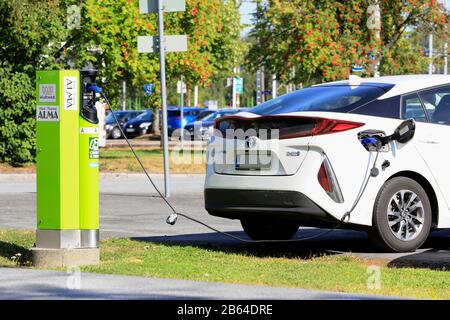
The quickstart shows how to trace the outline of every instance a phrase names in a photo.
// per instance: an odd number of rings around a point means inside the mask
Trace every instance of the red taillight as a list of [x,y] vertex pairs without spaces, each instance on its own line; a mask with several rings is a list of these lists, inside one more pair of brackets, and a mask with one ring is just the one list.
[[328,193],[334,192],[333,191],[333,189],[331,181],[327,171],[326,163],[327,162],[323,161],[319,170],[318,175],[318,180],[323,189]]
[[363,123],[315,117],[293,116],[264,116],[256,118],[245,118],[237,116],[229,116],[215,120],[216,133],[221,133],[222,137],[226,137],[226,131],[230,129],[232,130],[241,129],[245,132],[247,129],[258,130],[270,128],[267,130],[279,129],[279,139],[286,139],[321,135],[341,132],[357,128],[365,125]]
[[343,203],[344,199],[335,174],[327,157],[323,154],[323,159],[317,175],[318,181],[321,186],[324,190],[335,202],[339,203]]
[[327,134],[341,132],[353,129],[360,127],[364,125],[364,123],[346,121],[344,120],[337,120],[322,118],[312,118],[315,120],[316,124],[315,128],[312,130],[310,135],[314,136]]

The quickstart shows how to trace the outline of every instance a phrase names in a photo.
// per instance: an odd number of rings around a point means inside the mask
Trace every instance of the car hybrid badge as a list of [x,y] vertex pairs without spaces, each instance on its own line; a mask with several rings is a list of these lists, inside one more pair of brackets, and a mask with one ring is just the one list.
[[257,138],[255,137],[247,137],[245,141],[245,145],[247,149],[254,149],[252,148],[256,147],[257,143]]
[[296,157],[300,156],[300,151],[288,151],[286,154],[287,157]]

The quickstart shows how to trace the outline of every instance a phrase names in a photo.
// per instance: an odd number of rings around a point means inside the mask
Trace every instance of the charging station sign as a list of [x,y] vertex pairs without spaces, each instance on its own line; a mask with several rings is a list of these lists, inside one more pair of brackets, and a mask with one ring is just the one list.
[[59,106],[37,106],[36,113],[36,118],[38,122],[59,122],[60,120],[60,113]]
[[69,111],[77,111],[77,105],[78,101],[77,96],[77,78],[75,77],[64,77],[63,81],[64,83],[64,89],[63,87],[64,93],[64,110]]
[[89,158],[92,159],[98,159],[99,157],[99,141],[98,137],[90,137],[89,140]]
[[54,84],[40,84],[39,87],[39,102],[56,102],[56,85]]

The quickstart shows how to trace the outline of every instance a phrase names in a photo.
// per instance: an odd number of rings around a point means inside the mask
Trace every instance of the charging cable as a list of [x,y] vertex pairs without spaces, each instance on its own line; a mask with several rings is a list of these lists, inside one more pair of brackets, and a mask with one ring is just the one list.
[[[143,164],[129,140],[126,136],[119,121],[116,116],[111,104],[106,96],[100,88],[94,84],[91,87],[92,91],[101,94],[105,101],[109,106],[114,119],[120,131],[126,142],[147,178],[159,196],[166,204],[172,212],[167,218],[166,222],[171,225],[175,224],[179,216],[183,217],[191,221],[201,225],[215,232],[238,241],[246,243],[283,243],[298,242],[320,238],[327,235],[349,222],[351,214],[359,202],[367,186],[370,179],[374,175],[369,175],[367,172],[359,193],[353,205],[349,211],[345,213],[343,217],[335,227],[314,236],[295,239],[283,240],[250,240],[239,237],[227,232],[219,230],[205,223],[186,214],[177,211],[171,204],[158,188]],[[371,172],[376,168],[376,163],[378,158],[379,148],[376,156]]]

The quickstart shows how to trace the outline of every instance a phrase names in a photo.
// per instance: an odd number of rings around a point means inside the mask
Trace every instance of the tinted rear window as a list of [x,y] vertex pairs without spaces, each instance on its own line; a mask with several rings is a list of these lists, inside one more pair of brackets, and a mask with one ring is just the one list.
[[136,119],[146,121],[151,121],[153,116],[153,115],[152,111],[146,111],[146,112],[141,114],[137,117],[136,118]]
[[181,115],[181,111],[177,110],[170,110],[168,111],[168,115],[169,117],[173,117],[180,116]]
[[386,99],[373,101],[365,105],[359,107],[349,112],[352,113],[365,115],[392,118],[396,118],[396,119],[400,118],[400,96],[396,96]]
[[359,85],[361,86],[336,85],[332,86],[322,86],[306,88],[289,94],[284,95],[272,100],[266,102],[252,109],[251,112],[263,115],[290,113],[294,112],[313,111],[348,112],[365,104],[383,95],[386,91],[379,87]]

